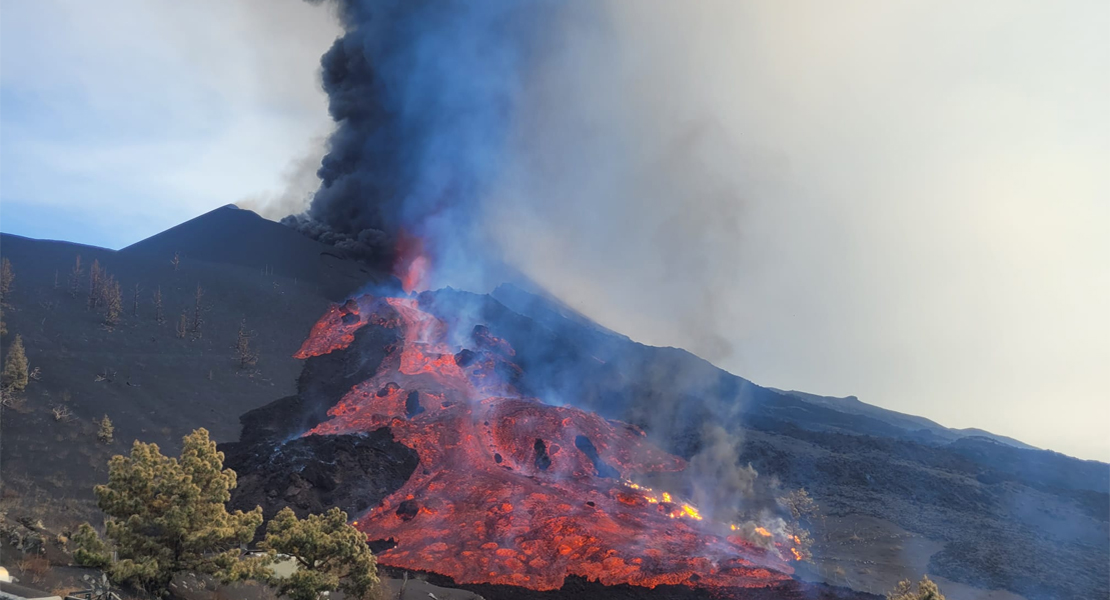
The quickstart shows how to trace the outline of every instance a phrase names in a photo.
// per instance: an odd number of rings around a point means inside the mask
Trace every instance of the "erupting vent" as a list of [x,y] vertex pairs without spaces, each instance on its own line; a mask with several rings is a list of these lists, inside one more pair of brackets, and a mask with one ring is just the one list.
[[789,579],[790,540],[745,540],[730,525],[705,521],[693,506],[630,482],[640,473],[684,470],[684,461],[651,445],[639,429],[573,408],[552,406],[520,395],[512,384],[520,376],[510,345],[479,325],[470,334],[465,349],[448,344],[451,333],[443,322],[421,309],[416,299],[363,297],[326,312],[296,356],[306,359],[349,346],[360,326],[401,328],[403,340],[372,378],[354,387],[329,412],[329,418],[304,435],[347,434],[389,427],[395,439],[418,452],[420,463],[409,482],[354,524],[371,539],[393,539],[396,545],[378,556],[383,565],[445,574],[459,583],[507,584],[539,590],[559,589],[567,575],[578,575],[607,585],[628,584],[651,587],[664,583],[708,587],[762,587]]

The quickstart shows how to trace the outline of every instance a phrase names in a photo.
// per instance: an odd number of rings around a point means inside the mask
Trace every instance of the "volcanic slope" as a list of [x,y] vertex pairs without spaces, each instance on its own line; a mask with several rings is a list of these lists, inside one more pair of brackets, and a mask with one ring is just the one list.
[[[953,580],[954,598],[978,598],[990,588],[1011,590],[1031,598],[1098,596],[1104,585],[1107,520],[1106,465],[1043,451],[1018,448],[985,438],[968,437],[951,441],[910,431],[881,419],[837,411],[799,397],[756,386],[678,349],[647,347],[592,327],[587,321],[557,318],[557,307],[540,311],[547,301],[533,296],[528,318],[489,296],[443,290],[418,296],[419,309],[460,332],[481,325],[484,338],[504,340],[514,351],[501,376],[522,392],[560,401],[642,427],[661,448],[690,460],[701,450],[701,431],[707,422],[721,423],[746,437],[741,462],[751,462],[766,478],[777,477],[788,487],[807,487],[823,507],[824,518],[816,524],[815,565],[799,565],[801,577],[864,590],[882,590],[926,570],[933,576]],[[310,430],[348,435],[354,430],[324,423],[330,418],[356,419],[357,429],[377,435],[394,420],[407,423],[404,384],[357,391],[374,370],[365,370],[333,390],[328,400],[313,404],[312,416],[267,418],[268,406],[244,419],[245,437],[262,422],[297,422],[302,429],[284,429],[267,437],[271,442],[295,438]],[[300,355],[308,359],[302,388],[312,384],[315,361],[330,356],[330,344],[397,345],[398,340],[361,341],[358,302],[327,312],[323,350],[308,343]],[[286,475],[278,474],[276,482],[257,481],[247,504],[272,502],[290,485]],[[274,446],[262,446],[246,454],[279,455]],[[525,449],[522,462],[539,458],[539,449]],[[359,421],[367,407],[382,420]],[[340,399],[344,389],[365,400]],[[377,410],[378,399],[395,409]],[[884,548],[880,561],[869,549]],[[871,519],[869,527],[859,527],[860,518]],[[366,363],[347,355],[348,364]],[[288,400],[274,406],[288,411]],[[886,544],[894,536],[905,543]],[[406,438],[394,427],[394,438]]]
[[[506,287],[486,296],[444,291],[421,298],[421,304],[445,316],[461,303],[515,349],[514,363],[525,373],[517,385],[543,400],[567,403],[642,427],[662,449],[687,459],[700,452],[700,428],[711,419],[743,437],[741,464],[751,462],[764,478],[778,477],[786,488],[806,487],[823,507],[825,530],[817,523],[816,565],[799,567],[800,577],[879,592],[898,578],[928,574],[971,585],[949,598],[975,598],[987,588],[1010,590],[1031,598],[1106,597],[1110,502],[1107,465],[1034,449],[1020,449],[982,437],[943,434],[869,407],[863,411],[830,399],[766,389],[724,372],[680,349],[647,347],[603,329],[546,298]],[[344,378],[366,365],[352,359],[329,379],[315,372],[318,361],[301,361],[291,358],[331,301],[340,301],[376,276],[332,248],[286,236],[290,230],[245,211],[224,207],[121,252],[0,234],[0,255],[11,260],[16,274],[2,345],[5,353],[15,334],[23,335],[32,368],[39,367],[41,378],[30,383],[21,406],[3,409],[0,425],[0,477],[7,516],[71,523],[93,517],[90,487],[104,480],[107,456],[125,451],[132,439],[150,440],[175,453],[183,433],[202,425],[224,443],[238,438],[238,416],[243,415],[244,441],[252,430],[266,431],[272,446],[318,422],[360,378]],[[310,437],[273,459],[243,491],[268,508],[288,502],[305,511],[327,506],[370,507],[404,483],[416,457],[384,432],[333,438],[328,448],[311,447]],[[122,283],[124,309],[120,324],[108,330],[86,304],[89,265],[95,258]],[[243,318],[260,355],[257,366],[240,371],[232,347]],[[201,336],[176,337],[177,319],[193,307],[197,283],[203,287]],[[100,444],[93,421],[107,414],[116,424],[115,442]],[[84,270],[76,298],[69,295],[68,275],[78,253]],[[161,289],[166,323],[155,322],[151,293]],[[132,316],[130,290],[140,284],[139,317]],[[332,470],[304,469],[322,458],[334,457]],[[304,406],[304,390],[318,390],[319,406]],[[273,425],[273,415],[297,417],[294,423]],[[589,585],[571,577],[566,584],[584,592]],[[322,473],[318,476],[289,479],[295,471]],[[53,408],[71,413],[55,421]],[[383,348],[391,342],[380,339],[367,342]]]
[[[230,465],[246,474],[234,501],[237,507],[262,503],[267,513],[290,502],[303,511],[306,502],[298,479],[335,464],[330,453],[315,460],[304,452],[305,446],[349,445],[351,439],[379,440],[390,437],[415,450],[419,460],[404,486],[385,496],[372,492],[338,499],[347,510],[363,512],[355,524],[373,540],[394,541],[379,547],[379,562],[389,567],[434,572],[492,598],[516,597],[530,589],[551,598],[597,597],[664,598],[866,597],[850,591],[803,584],[789,579],[792,542],[767,532],[740,532],[724,523],[704,522],[692,506],[624,480],[638,473],[683,470],[685,461],[654,448],[636,428],[567,406],[551,406],[523,396],[513,387],[523,374],[509,360],[514,350],[479,324],[459,323],[469,334],[457,339],[447,322],[424,311],[429,293],[417,299],[363,297],[327,310],[297,355],[306,361],[297,398],[287,398],[244,416],[243,442],[223,445]],[[367,465],[388,453],[366,451]],[[584,596],[583,584],[600,595]]]
[[[336,258],[336,251],[249,212],[225,206],[121,251],[0,234],[0,255],[10,261],[16,276],[2,316],[9,333],[1,338],[5,355],[16,334],[21,335],[31,367],[38,372],[14,407],[5,407],[0,422],[0,476],[3,482],[3,504],[12,519],[22,514],[59,527],[95,517],[91,487],[105,480],[108,457],[128,450],[133,439],[158,443],[165,451],[177,453],[182,435],[198,427],[207,427],[218,442],[237,439],[239,415],[294,391],[300,364],[292,356],[329,300],[339,298],[371,280],[373,273],[355,263]],[[105,326],[103,307],[89,308],[89,273],[94,261],[120,284],[123,308],[117,325]],[[250,334],[250,349],[258,358],[254,365],[241,366],[235,348],[241,324]],[[112,443],[98,443],[96,421],[108,416],[116,429]],[[79,255],[80,272],[71,289],[72,273]],[[162,322],[158,321],[155,294],[160,294]]]

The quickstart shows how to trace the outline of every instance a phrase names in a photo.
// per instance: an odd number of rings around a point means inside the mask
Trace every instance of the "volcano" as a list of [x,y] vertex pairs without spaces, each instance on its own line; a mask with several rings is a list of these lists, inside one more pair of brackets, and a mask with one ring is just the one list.
[[317,323],[296,357],[305,359],[346,349],[363,327],[395,329],[399,338],[370,377],[350,388],[318,424],[301,436],[340,436],[388,429],[396,442],[415,450],[420,462],[407,483],[354,522],[372,540],[390,540],[396,544],[378,555],[382,565],[447,575],[457,582],[510,585],[539,590],[559,589],[570,574],[607,585],[631,584],[650,588],[662,584],[718,588],[764,587],[788,581],[793,570],[786,557],[797,556],[788,539],[775,539],[765,528],[745,540],[734,525],[704,521],[697,508],[665,492],[648,489],[633,481],[645,474],[685,469],[685,461],[650,444],[639,428],[569,406],[553,406],[522,393],[514,383],[520,375],[512,347],[479,323],[464,334],[422,308],[419,299],[364,296],[330,309]]

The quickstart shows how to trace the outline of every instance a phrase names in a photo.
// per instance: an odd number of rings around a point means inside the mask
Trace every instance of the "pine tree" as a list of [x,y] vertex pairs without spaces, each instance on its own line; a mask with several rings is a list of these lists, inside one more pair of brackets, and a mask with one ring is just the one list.
[[79,254],[76,257],[74,266],[71,270],[69,278],[69,292],[72,298],[76,298],[78,293],[83,272],[81,265],[81,258]]
[[111,443],[114,438],[114,426],[106,414],[98,423],[98,430],[97,437],[100,442],[107,443]]
[[103,293],[104,297],[103,301],[105,309],[104,323],[109,326],[117,325],[122,311],[122,304],[121,291],[119,283],[113,276],[109,276],[103,283]]
[[13,268],[8,258],[4,257],[0,262],[0,305],[7,305],[10,301],[10,295],[15,277]]
[[240,369],[244,369],[248,367],[253,366],[257,363],[258,356],[249,345],[254,333],[246,329],[245,319],[243,320],[239,327],[235,349]]
[[138,317],[139,304],[139,300],[141,289],[138,283],[135,283],[133,290],[133,308],[132,313],[133,317]]
[[24,391],[29,381],[29,367],[21,337],[18,333],[9,347],[2,372],[0,372],[0,386],[7,390]]
[[105,545],[93,527],[88,523],[82,523],[72,539],[77,547],[74,557],[78,565],[99,569],[103,569],[109,566],[110,558]]
[[188,330],[187,327],[187,311],[183,310],[176,328],[176,336],[181,339],[185,338]]
[[155,309],[155,319],[158,324],[165,324],[165,318],[163,308],[162,295],[159,287],[157,287],[152,299]]
[[3,309],[0,305],[0,336],[7,335],[8,331],[7,328],[6,323],[3,319]]
[[134,585],[163,596],[174,575],[183,571],[213,575],[226,582],[263,574],[262,561],[242,559],[240,546],[250,541],[262,520],[261,507],[246,513],[240,511],[228,512],[226,506],[236,482],[236,472],[223,468],[223,453],[219,452],[205,429],[198,429],[184,438],[180,459],[163,456],[157,445],[135,441],[129,456],[116,455],[109,463],[109,483],[95,487],[98,507],[109,517],[106,526],[107,547],[96,548],[99,537],[88,536],[83,547],[94,560],[114,549],[119,559],[108,566],[108,574],[115,583]]
[[293,558],[299,567],[288,577],[275,579],[271,582],[280,595],[286,595],[292,600],[317,600],[323,592],[341,590],[347,598],[366,600],[380,597],[381,591],[376,559],[368,548],[365,535],[347,523],[347,514],[335,506],[323,515],[310,515],[304,519],[298,519],[289,507],[284,507],[267,525],[267,533],[260,547],[272,555],[283,554]]
[[180,262],[179,252],[175,252],[174,256],[171,262],[174,271],[177,272],[179,268]]

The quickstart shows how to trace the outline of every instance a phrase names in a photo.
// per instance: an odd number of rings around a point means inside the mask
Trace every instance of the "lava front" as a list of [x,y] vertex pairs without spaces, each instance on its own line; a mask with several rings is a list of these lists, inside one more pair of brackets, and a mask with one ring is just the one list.
[[574,408],[548,405],[518,393],[513,383],[520,370],[512,361],[512,348],[480,325],[470,332],[464,347],[450,345],[447,325],[421,308],[417,299],[362,297],[331,309],[318,322],[297,356],[303,359],[348,347],[361,326],[400,328],[402,339],[372,378],[353,387],[328,413],[329,418],[304,435],[334,435],[390,428],[395,439],[418,452],[420,464],[405,485],[356,522],[369,539],[392,539],[396,545],[378,556],[383,565],[446,574],[459,583],[507,584],[539,590],[558,589],[569,574],[611,585],[624,583],[641,586],[676,584],[703,587],[764,587],[789,579],[789,543],[759,543],[743,539],[729,525],[709,522],[691,505],[632,483],[641,474],[685,469],[684,461],[653,446],[637,428]]

